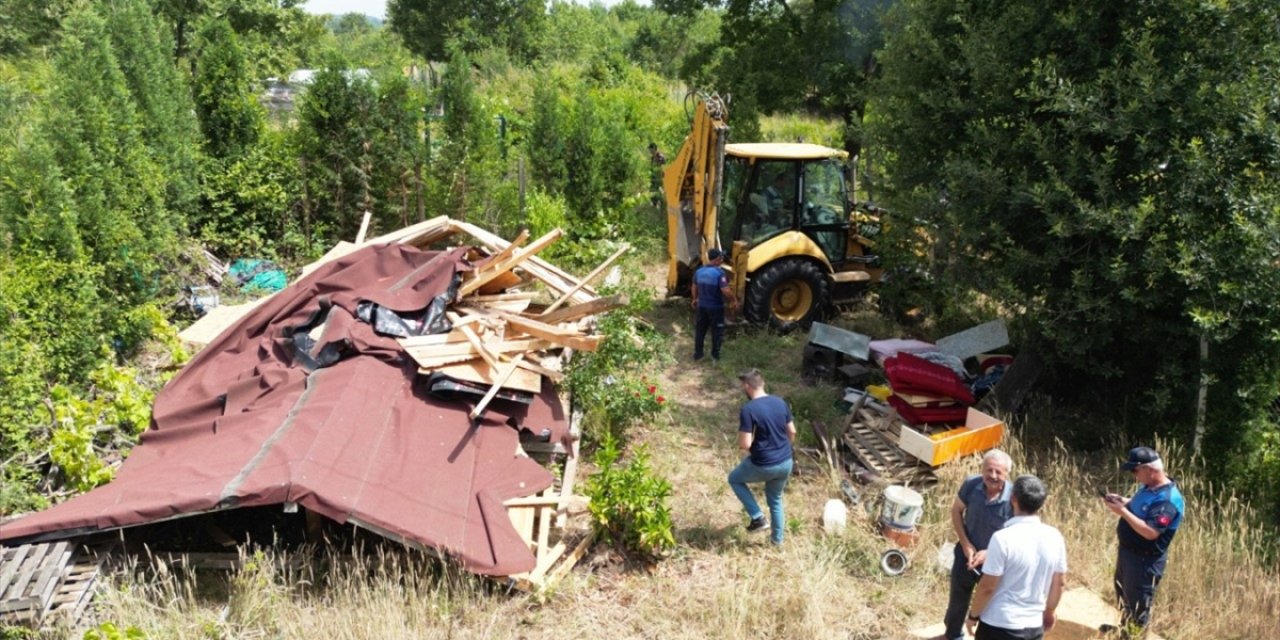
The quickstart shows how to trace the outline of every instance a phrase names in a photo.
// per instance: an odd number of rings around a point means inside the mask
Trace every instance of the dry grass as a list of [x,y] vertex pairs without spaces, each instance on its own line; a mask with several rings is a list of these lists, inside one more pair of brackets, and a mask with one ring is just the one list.
[[[819,522],[825,500],[839,495],[836,481],[807,458],[787,489],[790,536],[781,550],[743,532],[744,517],[724,478],[737,459],[733,438],[739,396],[733,373],[742,366],[761,366],[775,394],[837,398],[838,389],[806,386],[798,378],[803,336],[778,337],[749,330],[730,336],[721,365],[692,365],[686,307],[674,302],[655,309],[652,321],[671,337],[676,363],[660,374],[673,409],[658,422],[638,430],[635,440],[650,447],[655,468],[673,482],[672,508],[679,544],[677,551],[654,568],[625,570],[591,555],[550,592],[538,596],[506,594],[490,584],[410,555],[387,554],[297,564],[284,555],[257,556],[230,578],[213,573],[134,572],[119,578],[101,602],[100,619],[141,628],[152,638],[844,638],[908,638],[907,631],[941,621],[948,582],[936,563],[939,547],[951,539],[946,512],[956,485],[978,465],[973,459],[941,468],[939,487],[930,494],[910,570],[898,579],[880,575],[877,560],[888,544],[872,531],[871,518],[863,508],[851,509],[849,528],[840,536],[824,536]],[[1191,477],[1183,483],[1190,514],[1173,545],[1168,574],[1159,594],[1155,630],[1169,639],[1274,638],[1280,614],[1280,569],[1262,564],[1263,530],[1251,527],[1247,505],[1238,497],[1216,495]],[[1109,596],[1115,548],[1114,520],[1095,497],[1094,488],[1104,483],[1119,491],[1114,458],[1089,460],[1059,448],[1027,453],[1014,438],[1009,445],[1019,473],[1029,470],[1045,479],[1052,494],[1043,517],[1063,531],[1070,551],[1071,581]],[[1174,449],[1170,469],[1188,468],[1185,457]],[[821,413],[825,403],[810,399],[807,411]]]

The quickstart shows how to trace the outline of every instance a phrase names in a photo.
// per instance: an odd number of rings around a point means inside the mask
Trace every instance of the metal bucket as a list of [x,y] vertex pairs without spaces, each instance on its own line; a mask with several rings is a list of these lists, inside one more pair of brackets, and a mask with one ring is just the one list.
[[923,512],[923,496],[914,490],[901,486],[894,485],[885,488],[883,492],[883,502],[881,516],[881,522],[890,527],[902,530],[909,530],[914,529]]

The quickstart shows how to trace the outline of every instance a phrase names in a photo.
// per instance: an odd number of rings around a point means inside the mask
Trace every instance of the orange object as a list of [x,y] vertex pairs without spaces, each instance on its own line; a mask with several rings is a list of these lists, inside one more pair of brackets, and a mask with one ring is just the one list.
[[1003,421],[969,407],[964,426],[929,436],[921,433],[904,424],[900,429],[899,447],[914,457],[935,467],[959,457],[988,450],[997,446],[1003,438],[1005,427]]

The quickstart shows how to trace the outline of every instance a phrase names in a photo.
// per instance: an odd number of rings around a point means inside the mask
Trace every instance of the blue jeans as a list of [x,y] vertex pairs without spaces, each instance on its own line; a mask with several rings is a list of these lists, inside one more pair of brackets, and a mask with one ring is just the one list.
[[705,339],[709,329],[712,337],[711,358],[718,360],[720,356],[725,330],[725,311],[724,307],[714,308],[706,308],[699,306],[696,311],[695,338],[695,349],[694,356],[695,360],[703,357]]
[[769,507],[772,541],[776,544],[783,542],[785,523],[782,494],[792,469],[793,462],[790,458],[778,464],[765,467],[755,465],[747,455],[728,476],[728,481],[733,491],[742,504],[749,518],[754,519],[764,516],[751,490],[747,487],[747,483],[764,483],[766,500]]

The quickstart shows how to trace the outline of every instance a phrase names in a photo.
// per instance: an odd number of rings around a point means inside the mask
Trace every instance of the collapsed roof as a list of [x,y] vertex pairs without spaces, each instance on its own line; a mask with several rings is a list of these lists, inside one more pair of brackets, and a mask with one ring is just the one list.
[[[474,227],[441,218],[357,246],[345,243],[296,283],[259,304],[202,350],[156,397],[152,423],[110,483],[47,510],[4,524],[0,539],[7,543],[51,540],[231,508],[294,503],[341,523],[350,523],[458,559],[466,569],[484,575],[507,576],[535,569],[535,554],[512,526],[503,501],[536,494],[552,485],[553,475],[520,451],[521,429],[547,441],[570,443],[565,408],[551,379],[558,376],[551,358],[539,360],[534,351],[564,347],[594,348],[594,340],[573,327],[540,322],[537,318],[570,318],[607,307],[587,285],[531,255],[550,243],[545,237],[522,251],[524,236],[509,244]],[[522,310],[533,294],[502,294],[510,284],[526,282],[512,273],[516,264],[541,280],[561,299],[536,313]],[[416,249],[460,231],[473,234],[491,255],[465,247],[436,251]],[[537,374],[518,388],[505,386],[517,371]],[[442,376],[445,367],[460,366],[483,375]],[[485,299],[502,300],[503,308],[487,307]]]

